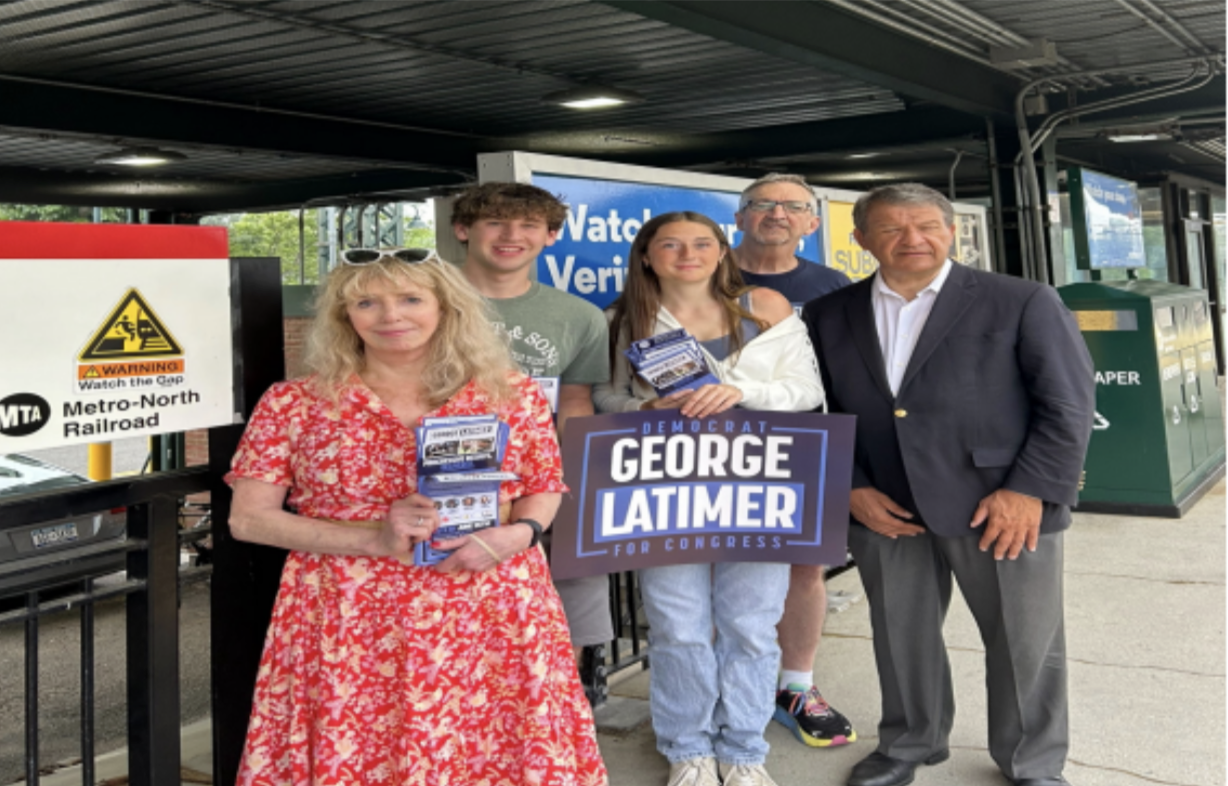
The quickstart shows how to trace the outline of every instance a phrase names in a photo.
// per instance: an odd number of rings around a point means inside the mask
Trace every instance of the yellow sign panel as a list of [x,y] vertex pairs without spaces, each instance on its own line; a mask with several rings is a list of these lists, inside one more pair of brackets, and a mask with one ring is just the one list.
[[854,226],[852,218],[853,203],[829,201],[828,206],[829,235],[831,247],[831,252],[828,262],[829,266],[844,273],[852,280],[860,280],[872,274],[878,267],[877,262],[871,254],[860,247],[853,235]]
[[114,360],[124,358],[143,358],[182,355],[183,350],[135,288],[129,290],[85,346],[78,359],[82,361]]
[[1087,310],[1075,310],[1074,315],[1081,331],[1086,332],[1129,331],[1138,331],[1137,313],[1133,311]]

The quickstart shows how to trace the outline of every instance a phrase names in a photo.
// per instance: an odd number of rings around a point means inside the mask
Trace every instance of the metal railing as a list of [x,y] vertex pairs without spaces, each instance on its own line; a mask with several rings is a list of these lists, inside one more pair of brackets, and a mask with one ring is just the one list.
[[[0,614],[0,626],[25,625],[24,700],[25,746],[24,765],[25,783],[32,786],[39,782],[39,626],[42,616],[76,608],[80,614],[80,748],[82,784],[94,784],[94,623],[96,603],[112,597],[126,596],[129,783],[138,786],[178,783],[180,760],[179,628],[178,605],[180,583],[206,578],[208,566],[180,571],[179,503],[183,496],[209,490],[209,468],[198,468],[89,485],[73,490],[0,502],[0,515],[11,528],[121,507],[127,508],[127,539],[79,549],[69,558],[52,554],[8,564],[2,570],[18,589],[7,595],[24,594],[24,608]],[[117,568],[117,555],[124,555],[125,580],[104,588],[96,588],[94,579]],[[78,583],[81,591],[44,601],[46,591]]]

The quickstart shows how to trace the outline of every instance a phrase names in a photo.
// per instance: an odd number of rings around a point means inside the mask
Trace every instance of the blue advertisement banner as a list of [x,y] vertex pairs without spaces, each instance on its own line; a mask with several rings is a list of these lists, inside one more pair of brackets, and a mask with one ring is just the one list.
[[570,419],[564,439],[565,478],[570,487],[553,528],[552,575],[560,580],[674,564],[746,561],[825,565],[845,563],[855,423],[855,416],[732,410],[713,417],[691,420],[674,411],[627,413]]
[[[533,173],[532,183],[559,196],[568,206],[568,217],[555,244],[544,249],[538,260],[537,277],[540,282],[577,295],[603,309],[622,292],[630,243],[646,221],[662,213],[684,210],[702,213],[721,225],[733,246],[738,246],[742,235],[736,228],[734,215],[738,207],[739,193],[606,180],[546,175]],[[820,262],[821,233],[817,232],[802,239],[798,255],[813,262]]]
[[1082,190],[1090,268],[1133,268],[1146,266],[1142,216],[1137,189],[1134,183],[1082,169]]

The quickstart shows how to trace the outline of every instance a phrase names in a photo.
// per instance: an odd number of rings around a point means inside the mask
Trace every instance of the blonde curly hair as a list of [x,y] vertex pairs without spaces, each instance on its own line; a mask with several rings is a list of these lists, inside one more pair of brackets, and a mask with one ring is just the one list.
[[386,255],[375,262],[363,265],[342,265],[332,271],[317,293],[314,305],[315,315],[308,335],[306,363],[322,393],[335,399],[353,376],[365,368],[364,344],[348,320],[347,307],[368,294],[376,283],[401,288],[410,285],[430,291],[439,302],[440,320],[429,344],[429,356],[421,382],[431,407],[440,406],[471,380],[498,403],[510,400],[514,394],[508,376],[517,370],[506,343],[492,327],[493,314],[488,304],[454,265],[437,258],[413,265]]

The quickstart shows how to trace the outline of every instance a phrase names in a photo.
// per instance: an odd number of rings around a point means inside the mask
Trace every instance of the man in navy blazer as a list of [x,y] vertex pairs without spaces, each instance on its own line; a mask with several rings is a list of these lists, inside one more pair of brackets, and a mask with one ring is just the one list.
[[1094,415],[1094,368],[1076,324],[1052,288],[1029,281],[970,269],[946,258],[954,235],[954,209],[940,193],[918,183],[880,187],[861,197],[854,209],[855,238],[880,262],[876,275],[807,304],[803,311],[819,361],[831,411],[858,415],[849,543],[868,596],[882,699],[878,749],[854,767],[848,786],[900,786],[912,782],[916,766],[945,761],[954,712],[953,692],[942,628],[955,577],[979,627],[986,650],[990,756],[1015,786],[1060,786],[1068,747],[1066,675],[1062,598],[1063,532],[1069,525]]

